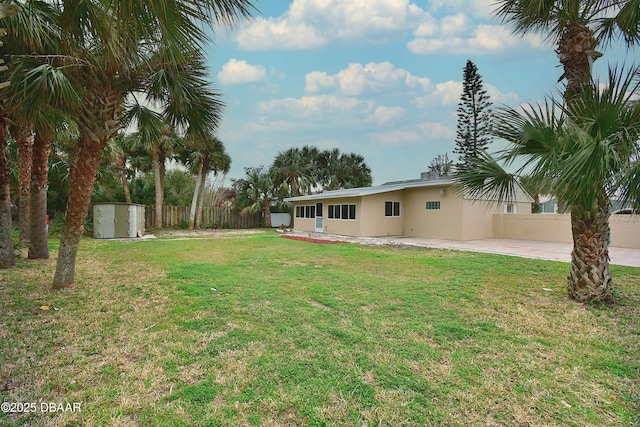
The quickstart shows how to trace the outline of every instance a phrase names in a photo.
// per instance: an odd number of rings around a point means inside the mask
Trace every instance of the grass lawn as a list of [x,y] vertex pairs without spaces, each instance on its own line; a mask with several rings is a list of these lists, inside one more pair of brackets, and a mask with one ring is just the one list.
[[[569,264],[485,254],[414,248],[361,246],[356,244],[323,245],[284,239],[270,231],[202,239],[165,238],[132,242],[83,240],[79,254],[76,287],[58,292],[49,291],[56,261],[19,261],[16,269],[0,271],[0,395],[2,402],[38,404],[35,413],[0,413],[0,425],[109,426],[240,426],[245,425],[432,426],[631,426],[640,423],[640,268],[611,268],[620,291],[617,307],[588,308],[567,299],[565,287]],[[41,402],[80,404],[81,412],[41,413]],[[58,242],[52,241],[54,255]]]

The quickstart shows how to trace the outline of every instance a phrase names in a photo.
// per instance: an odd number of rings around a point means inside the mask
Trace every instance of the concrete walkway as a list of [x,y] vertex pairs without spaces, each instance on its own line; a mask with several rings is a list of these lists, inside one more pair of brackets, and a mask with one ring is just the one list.
[[[371,245],[403,245],[421,247],[437,248],[499,254],[528,258],[570,262],[572,246],[571,244],[503,239],[486,239],[467,241],[460,241],[426,238],[394,236],[393,237],[361,238],[332,235],[321,233],[298,233],[302,235],[322,239],[347,241]],[[640,267],[640,249],[635,249],[615,247],[609,247],[610,264],[636,267]]]
[[[571,262],[571,256],[572,244],[502,239],[487,239],[468,241],[454,241],[437,239],[398,237],[380,239],[391,244],[403,244],[415,246],[461,250],[516,256],[529,258]],[[636,267],[640,267],[640,249],[635,249],[615,247],[609,247],[610,264]]]

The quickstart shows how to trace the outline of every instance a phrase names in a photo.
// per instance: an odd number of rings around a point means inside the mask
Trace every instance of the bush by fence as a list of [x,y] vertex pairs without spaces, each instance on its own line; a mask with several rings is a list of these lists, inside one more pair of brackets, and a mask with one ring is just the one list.
[[[264,221],[260,214],[254,214],[243,216],[236,212],[232,208],[220,207],[205,207],[203,210],[201,228],[222,228],[237,229],[256,228],[263,227]],[[163,206],[163,226],[167,228],[187,228],[189,221],[190,207],[186,206]],[[145,227],[148,229],[155,227],[155,205],[149,205],[145,207]]]

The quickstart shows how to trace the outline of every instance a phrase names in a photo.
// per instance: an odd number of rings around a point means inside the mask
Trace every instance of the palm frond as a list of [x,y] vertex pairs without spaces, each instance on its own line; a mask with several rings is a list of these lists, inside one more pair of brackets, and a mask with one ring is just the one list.
[[61,114],[69,113],[81,103],[82,91],[68,76],[65,72],[64,67],[58,67],[46,62],[41,62],[38,58],[22,57],[16,57],[12,63],[10,109],[17,114],[30,118],[35,122],[39,118],[44,119],[48,116],[59,118]]
[[505,23],[512,25],[515,33],[522,36],[528,33],[538,31],[545,31],[550,42],[555,42],[559,36],[557,18],[558,6],[557,1],[541,0],[499,0],[495,2],[494,15]]
[[60,18],[59,10],[49,3],[43,1],[33,0],[20,2],[17,12],[13,17],[5,22],[8,34],[6,47],[9,53],[14,55],[27,54],[34,52],[58,52],[60,37]]
[[135,123],[137,127],[136,137],[131,139],[133,145],[146,151],[150,152],[155,149],[158,142],[162,137],[167,124],[163,121],[161,114],[135,100],[127,102],[121,122],[123,128]]
[[640,0],[627,0],[623,1],[609,2],[609,13],[605,14],[601,17],[594,19],[595,23],[594,29],[598,35],[599,40],[604,44],[610,44],[621,37],[628,46],[634,45],[640,43]]
[[517,175],[506,171],[488,152],[482,151],[478,157],[470,159],[469,167],[463,170],[459,169],[454,173],[453,178],[456,189],[464,194],[464,196],[477,200],[487,200],[494,204],[499,204],[507,201],[511,201],[515,200],[518,186],[518,180]]

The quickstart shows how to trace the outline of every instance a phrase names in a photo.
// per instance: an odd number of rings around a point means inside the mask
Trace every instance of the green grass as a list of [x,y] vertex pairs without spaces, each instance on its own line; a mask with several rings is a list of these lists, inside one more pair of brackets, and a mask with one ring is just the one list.
[[470,425],[631,426],[640,422],[640,269],[612,267],[620,298],[616,307],[586,307],[566,299],[567,264],[494,255],[414,248],[314,244],[278,238],[274,233],[263,232],[203,239],[166,238],[133,242],[83,240],[79,254],[76,287],[58,293],[48,290],[56,261],[34,262],[20,259],[15,269],[2,271],[0,278],[0,392],[3,402],[81,402],[82,412],[50,414],[0,414],[0,425],[118,426],[361,425]]

